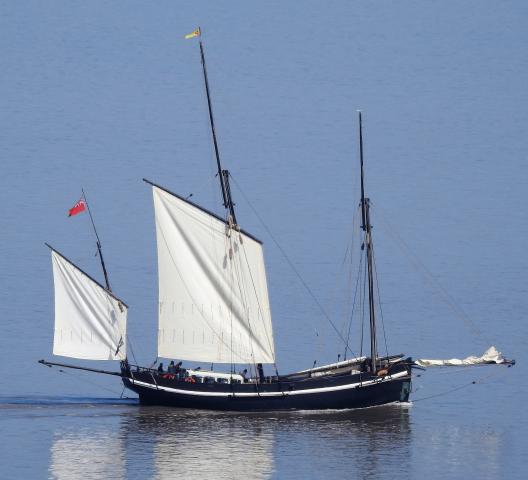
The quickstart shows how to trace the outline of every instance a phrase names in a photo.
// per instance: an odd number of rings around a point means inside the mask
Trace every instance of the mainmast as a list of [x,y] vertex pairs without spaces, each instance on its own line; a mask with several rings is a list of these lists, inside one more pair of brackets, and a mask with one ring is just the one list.
[[224,207],[228,210],[232,221],[236,226],[237,222],[234,207],[232,199],[229,181],[229,171],[222,169],[219,152],[216,134],[209,86],[203,44],[201,38],[201,30],[199,27],[194,36],[200,36],[199,42],[204,81],[207,98],[209,117],[215,153],[218,172],[217,174],[219,179],[222,193]]
[[364,179],[363,145],[362,130],[362,115],[359,111],[359,132],[360,154],[361,176],[361,198],[362,220],[362,228],[365,233],[364,247],[366,247],[367,251],[368,284],[369,302],[370,330],[370,344],[371,372],[375,373],[377,369],[376,366],[377,351],[376,338],[376,321],[375,316],[374,293],[373,268],[373,256],[372,239],[369,207],[370,209],[370,202],[368,198],[365,198]]

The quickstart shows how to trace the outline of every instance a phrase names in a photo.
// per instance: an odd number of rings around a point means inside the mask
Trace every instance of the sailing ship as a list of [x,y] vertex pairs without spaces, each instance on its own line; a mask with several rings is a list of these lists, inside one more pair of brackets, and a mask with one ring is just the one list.
[[[359,112],[359,145],[361,192],[360,202],[362,239],[361,252],[365,259],[368,296],[370,343],[369,354],[284,375],[277,370],[272,322],[262,242],[239,225],[231,192],[229,171],[222,168],[215,129],[203,44],[200,37],[199,46],[212,136],[225,215],[221,216],[160,185],[145,179],[152,189],[155,216],[158,260],[159,302],[158,357],[164,359],[181,359],[185,361],[230,365],[229,371],[222,373],[213,370],[184,368],[178,364],[167,371],[131,364],[127,356],[127,305],[110,290],[98,236],[97,243],[107,286],[100,284],[51,246],[55,291],[55,315],[54,354],[83,359],[120,361],[120,371],[116,372],[40,360],[47,366],[57,365],[119,376],[126,387],[137,393],[142,404],[204,409],[242,411],[337,409],[360,408],[410,400],[412,370],[418,364],[401,354],[380,356],[377,345],[372,232],[370,217],[370,202],[365,193],[362,118]],[[249,365],[250,374],[236,373],[236,366]],[[201,36],[199,29],[191,36]]]

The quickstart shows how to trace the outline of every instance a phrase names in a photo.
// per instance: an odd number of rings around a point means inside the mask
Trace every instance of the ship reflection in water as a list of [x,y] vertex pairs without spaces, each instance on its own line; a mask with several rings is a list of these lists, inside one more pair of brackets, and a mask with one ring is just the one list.
[[167,480],[175,478],[195,479],[214,478],[253,478],[257,479],[268,478],[273,470],[273,430],[265,427],[260,421],[253,423],[250,419],[244,421],[243,417],[212,415],[203,415],[203,411],[195,414],[177,413],[167,416],[165,411],[160,411],[158,415],[149,413],[139,416],[137,428],[151,431],[155,440],[153,448],[154,478],[161,480]]
[[97,431],[91,430],[87,433],[82,428],[79,433],[70,433],[54,439],[51,448],[51,460],[50,471],[54,479],[83,480],[102,478],[122,479],[126,478],[126,473],[123,441],[116,435],[109,431],[101,430]]
[[[105,413],[87,418],[80,430],[74,433],[56,431],[51,449],[50,478],[89,480],[93,478],[152,478],[162,480],[177,478],[196,479],[249,478],[260,479],[274,477],[311,478],[323,469],[326,478],[331,478],[334,471],[337,476],[390,476],[395,460],[402,472],[409,471],[411,459],[411,432],[408,407],[399,405],[343,412],[296,412],[240,414],[145,407],[126,407],[118,415]],[[96,427],[90,428],[90,422],[96,418]]]

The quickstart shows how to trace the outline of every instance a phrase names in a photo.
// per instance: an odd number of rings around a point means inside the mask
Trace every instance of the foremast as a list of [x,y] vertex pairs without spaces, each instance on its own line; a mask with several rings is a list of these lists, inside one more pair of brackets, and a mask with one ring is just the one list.
[[367,262],[367,267],[369,306],[370,334],[370,364],[371,372],[374,373],[377,371],[376,362],[377,356],[376,325],[374,295],[373,260],[372,227],[370,223],[370,199],[365,197],[364,176],[363,146],[362,127],[362,115],[359,111],[359,138],[360,154],[361,176],[361,193],[362,229],[365,233],[363,247],[366,248]]

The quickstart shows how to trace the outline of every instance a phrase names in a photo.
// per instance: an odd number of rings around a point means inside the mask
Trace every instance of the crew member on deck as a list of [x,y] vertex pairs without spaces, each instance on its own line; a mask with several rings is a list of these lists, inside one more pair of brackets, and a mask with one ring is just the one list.
[[158,370],[158,373],[163,373],[164,371],[163,367],[163,363],[161,361],[160,363],[157,370]]
[[263,367],[262,363],[258,363],[257,365],[257,369],[260,383],[264,383],[265,381],[265,379]]

